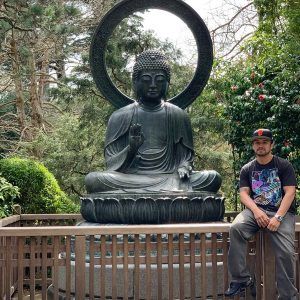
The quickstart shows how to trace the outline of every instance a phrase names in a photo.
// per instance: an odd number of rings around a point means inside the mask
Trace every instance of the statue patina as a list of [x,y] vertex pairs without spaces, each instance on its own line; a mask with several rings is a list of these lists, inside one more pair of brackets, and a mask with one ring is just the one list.
[[132,79],[137,101],[114,112],[109,120],[106,134],[105,151],[105,156],[107,171],[103,172],[92,172],[85,177],[86,188],[89,193],[110,192],[149,193],[206,191],[217,192],[221,184],[221,176],[215,171],[205,171],[197,172],[193,171],[193,160],[194,156],[192,130],[187,113],[179,107],[165,101],[170,78],[170,68],[166,57],[158,51],[149,50],[140,54],[134,66]]

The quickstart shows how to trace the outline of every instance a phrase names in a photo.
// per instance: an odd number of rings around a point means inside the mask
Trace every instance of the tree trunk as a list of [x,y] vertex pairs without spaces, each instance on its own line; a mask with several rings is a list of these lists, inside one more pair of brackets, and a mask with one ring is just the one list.
[[38,95],[38,89],[36,72],[35,59],[34,50],[32,47],[30,50],[30,54],[28,64],[29,62],[30,78],[30,93],[31,115],[31,122],[34,129],[36,129],[41,128],[43,124],[43,120],[42,109],[40,99]]
[[11,59],[12,63],[13,79],[15,87],[16,95],[16,104],[17,118],[21,133],[23,133],[26,127],[25,120],[26,116],[25,113],[25,104],[21,77],[20,70],[20,64],[21,64],[19,55],[16,42],[14,31],[12,33],[12,37],[10,45],[11,45],[11,52],[12,56]]
[[40,73],[41,73],[39,78],[38,87],[38,96],[40,100],[41,106],[43,106],[43,104],[46,100],[47,96],[46,98],[47,87],[49,86],[49,83],[47,83],[47,78],[49,71],[49,50],[46,50],[43,56],[43,58],[39,65]]

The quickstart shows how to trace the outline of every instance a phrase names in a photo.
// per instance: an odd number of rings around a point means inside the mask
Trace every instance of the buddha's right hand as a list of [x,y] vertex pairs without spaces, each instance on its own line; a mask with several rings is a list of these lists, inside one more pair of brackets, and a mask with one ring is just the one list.
[[130,125],[129,136],[129,147],[131,151],[137,151],[144,141],[144,137],[142,133],[141,126],[141,125],[137,123]]

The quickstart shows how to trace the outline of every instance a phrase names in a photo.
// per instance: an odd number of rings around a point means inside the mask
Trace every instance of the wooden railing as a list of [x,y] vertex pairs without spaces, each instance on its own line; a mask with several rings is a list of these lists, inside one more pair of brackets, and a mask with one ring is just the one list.
[[[41,294],[42,299],[46,299],[48,290],[48,298],[58,299],[62,293],[68,300],[74,298],[79,300],[109,297],[113,299],[224,299],[223,292],[228,287],[227,260],[229,241],[228,233],[230,224],[226,222],[192,224],[148,225],[126,226],[72,226],[80,219],[80,215],[20,215],[0,220],[0,299],[8,299],[17,293],[20,300],[26,291],[30,296],[33,300],[37,292]],[[276,299],[274,262],[266,233],[257,235],[248,245],[248,259],[251,270],[257,280],[257,299],[272,300]],[[300,247],[300,223],[296,223],[296,253],[297,289],[300,287],[299,251]],[[246,299],[251,299],[251,293],[247,290]]]

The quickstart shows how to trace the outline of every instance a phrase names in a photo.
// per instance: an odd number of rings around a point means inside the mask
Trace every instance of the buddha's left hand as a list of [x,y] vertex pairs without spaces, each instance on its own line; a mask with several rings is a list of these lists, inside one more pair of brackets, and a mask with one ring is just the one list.
[[183,167],[179,167],[178,169],[178,173],[181,180],[182,179],[189,178],[190,176],[190,171],[189,167],[181,166]]

